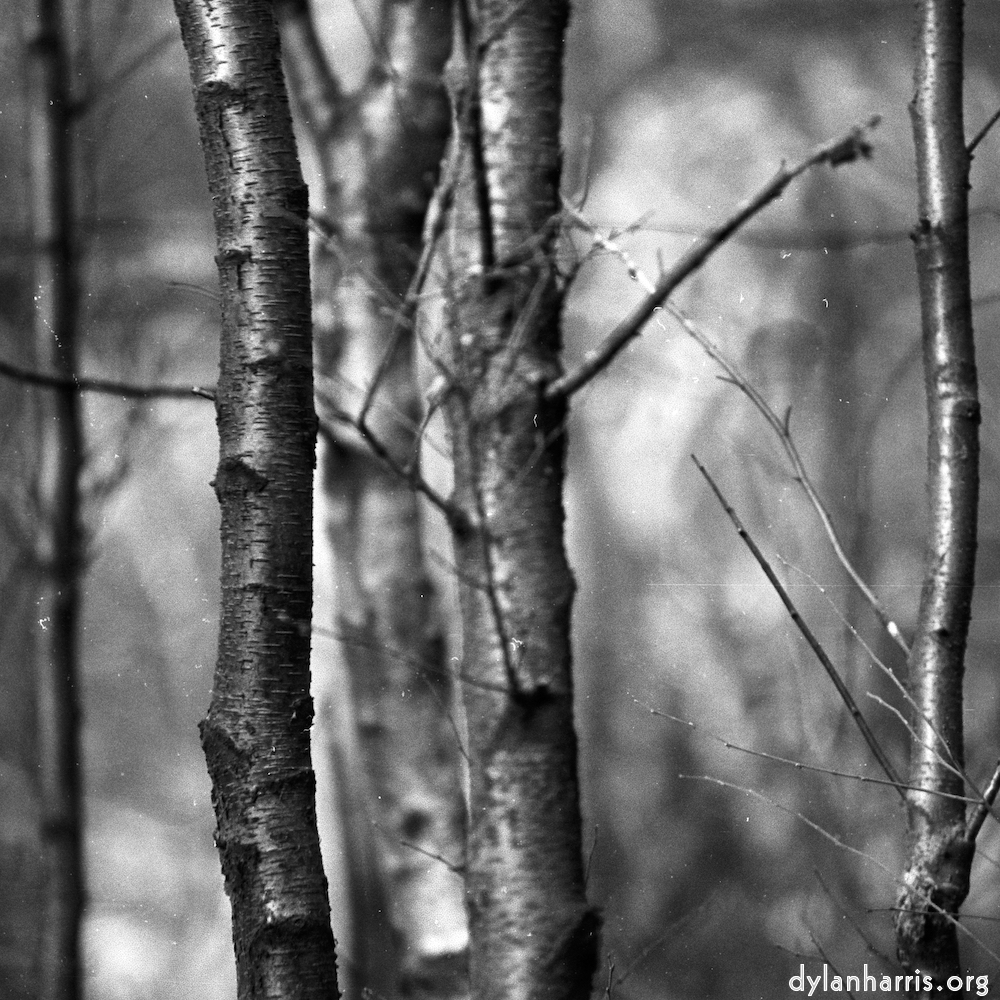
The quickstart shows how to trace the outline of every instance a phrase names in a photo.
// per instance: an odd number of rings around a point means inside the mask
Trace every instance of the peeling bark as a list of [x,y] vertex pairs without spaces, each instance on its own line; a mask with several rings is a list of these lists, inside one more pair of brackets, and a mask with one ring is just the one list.
[[306,191],[299,168],[282,74],[277,30],[270,4],[262,0],[175,0],[189,60],[215,218],[222,303],[221,361],[217,397],[220,457],[214,485],[222,511],[222,620],[212,699],[200,731],[212,781],[219,853],[232,910],[239,998],[331,998],[339,996],[328,900],[316,824],[314,775],[310,758],[310,728],[313,717],[309,671],[312,589],[312,476],[315,451]]
[[974,579],[979,481],[978,463],[980,414],[972,323],[968,249],[968,156],[963,129],[963,4],[954,0],[922,0],[919,6],[918,59],[911,112],[916,146],[919,196],[919,221],[914,235],[921,306],[924,364],[929,423],[928,478],[930,521],[924,580],[917,629],[909,662],[910,686],[916,707],[910,783],[927,791],[907,793],[911,851],[896,921],[897,949],[903,968],[930,976],[939,989],[961,972],[956,924],[959,908],[967,895],[974,845],[967,832],[964,802],[935,793],[962,795],[966,789],[959,773],[964,766],[962,681]]
[[565,402],[545,399],[545,387],[559,375],[561,289],[554,267],[555,220],[559,211],[559,136],[563,42],[569,5],[555,0],[531,4],[490,0],[474,5],[459,32],[465,45],[454,54],[448,75],[456,121],[454,202],[448,232],[445,325],[438,361],[449,381],[444,406],[454,457],[456,519],[453,528],[463,625],[463,688],[470,742],[470,801],[466,898],[470,923],[472,992],[478,998],[588,998],[596,964],[598,917],[587,905],[583,880],[569,617],[575,587],[564,549]]

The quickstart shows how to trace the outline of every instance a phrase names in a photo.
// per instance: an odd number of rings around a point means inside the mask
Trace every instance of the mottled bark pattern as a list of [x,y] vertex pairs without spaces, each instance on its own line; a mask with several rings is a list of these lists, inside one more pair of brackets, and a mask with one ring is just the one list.
[[455,501],[461,513],[454,526],[463,623],[463,686],[470,740],[470,809],[466,897],[470,920],[472,992],[478,998],[586,998],[596,963],[598,917],[586,904],[582,873],[576,739],[573,724],[570,617],[574,586],[563,543],[564,404],[545,400],[545,386],[559,375],[561,292],[553,266],[554,220],[559,210],[559,135],[562,47],[569,6],[562,2],[519,3],[515,1],[476,4],[464,28],[465,50],[457,53],[448,71],[458,130],[458,181],[449,235],[445,347],[440,361],[451,377],[445,408],[454,455]]
[[215,217],[222,302],[222,344],[217,403],[221,456],[214,484],[222,510],[222,620],[212,702],[200,729],[213,786],[218,848],[232,909],[239,998],[332,998],[338,996],[330,915],[317,831],[309,733],[313,715],[309,676],[312,552],[311,498],[315,429],[312,393],[311,325],[306,227],[307,197],[298,164],[281,70],[277,29],[267,0],[176,0],[189,59]]
[[[962,107],[963,4],[954,0],[922,0],[919,6],[920,23],[915,95],[911,107],[917,157],[920,219],[914,234],[921,305],[924,362],[929,422],[928,479],[930,522],[925,574],[917,631],[909,661],[911,689],[916,707],[910,783],[930,791],[962,795],[963,781],[953,770],[963,766],[962,683],[974,577],[979,477],[978,468],[980,415],[971,313],[967,226],[968,157],[964,135]],[[964,802],[912,791],[908,796],[911,851],[896,922],[898,954],[905,969],[932,976],[940,989],[951,975],[961,974],[955,918],[968,892],[974,846],[967,837]]]

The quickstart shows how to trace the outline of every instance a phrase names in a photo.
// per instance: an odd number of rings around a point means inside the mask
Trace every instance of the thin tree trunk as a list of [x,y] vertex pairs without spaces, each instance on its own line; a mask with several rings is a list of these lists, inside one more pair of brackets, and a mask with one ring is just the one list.
[[[83,558],[80,487],[83,452],[80,396],[71,385],[45,391],[39,403],[38,539],[36,553],[41,589],[35,617],[39,624],[35,639],[39,715],[38,732],[42,798],[42,844],[46,859],[47,880],[41,948],[40,995],[45,1000],[74,1000],[81,995],[80,930],[84,907],[78,636]],[[35,340],[39,368],[72,381],[76,374],[78,345],[78,281],[73,208],[74,158],[69,77],[70,71],[61,0],[39,0],[28,54],[31,68],[31,170],[35,249]]]
[[898,954],[905,969],[931,976],[939,990],[950,976],[961,974],[955,919],[968,892],[974,842],[967,833],[964,802],[943,795],[963,795],[963,736],[962,679],[974,579],[979,475],[978,470],[980,413],[972,326],[967,230],[969,162],[963,127],[963,4],[954,0],[922,0],[919,6],[920,25],[915,95],[911,107],[918,167],[919,221],[914,235],[920,293],[924,362],[929,423],[928,480],[930,519],[926,567],[917,630],[909,663],[911,691],[916,705],[910,783],[927,791],[907,794],[911,852],[896,922]]
[[313,717],[309,671],[312,588],[312,482],[315,436],[313,399],[306,191],[298,163],[281,68],[278,35],[271,4],[263,0],[175,0],[189,62],[215,217],[222,302],[221,361],[217,397],[220,457],[214,485],[222,510],[222,621],[212,700],[200,731],[212,781],[222,868],[232,908],[239,998],[333,998],[338,996],[334,944],[315,814],[315,779],[310,760],[310,728]]
[[[464,811],[456,730],[449,717],[452,693],[443,625],[434,586],[425,562],[419,500],[408,482],[379,459],[357,432],[341,425],[322,457],[325,524],[334,555],[337,624],[350,680],[364,778],[351,774],[353,788],[368,787],[353,813],[366,822],[359,836],[374,837],[377,872],[356,871],[373,852],[355,836],[350,858],[356,880],[374,887],[356,906],[353,956],[361,985],[404,997],[467,997],[467,937],[462,878],[440,859],[459,867],[464,854]],[[280,4],[288,71],[299,110],[317,150],[324,190],[328,237],[318,244],[315,260],[319,374],[329,388],[320,395],[358,420],[370,391],[366,428],[400,467],[417,461],[421,407],[415,368],[415,301],[409,297],[421,256],[424,217],[433,192],[451,124],[441,74],[450,49],[450,5],[439,0],[383,0],[373,66],[358,93],[343,96],[322,54],[305,2]]]
[[559,137],[563,44],[569,10],[565,0],[483,0],[459,9],[461,42],[447,71],[456,121],[455,192],[449,230],[444,329],[439,364],[449,380],[444,405],[454,457],[456,513],[452,522],[463,621],[463,690],[469,729],[470,795],[466,901],[470,920],[472,994],[478,998],[587,998],[596,964],[598,916],[587,905],[584,889],[570,641],[570,616],[574,587],[564,548],[564,401],[545,399],[545,386],[559,376],[561,290],[554,263],[560,175]]

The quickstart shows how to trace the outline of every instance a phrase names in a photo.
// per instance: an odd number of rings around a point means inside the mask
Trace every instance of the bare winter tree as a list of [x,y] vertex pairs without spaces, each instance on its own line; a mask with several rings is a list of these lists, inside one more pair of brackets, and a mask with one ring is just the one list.
[[310,758],[310,729],[313,717],[309,670],[312,587],[312,476],[315,446],[306,193],[297,157],[281,67],[277,28],[269,3],[179,1],[176,6],[188,55],[215,217],[222,302],[221,366],[216,402],[221,454],[214,485],[222,510],[222,619],[212,702],[200,731],[213,785],[219,851],[231,906],[240,1000],[257,997],[332,998],[338,995],[330,912],[316,823],[314,774]]

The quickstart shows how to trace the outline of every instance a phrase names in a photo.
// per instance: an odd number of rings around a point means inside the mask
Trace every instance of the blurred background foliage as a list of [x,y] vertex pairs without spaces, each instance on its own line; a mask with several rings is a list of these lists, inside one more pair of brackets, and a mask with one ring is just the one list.
[[[891,971],[891,911],[904,855],[904,815],[892,789],[794,769],[721,746],[708,735],[806,763],[879,777],[831,686],[688,459],[693,450],[708,466],[838,664],[894,760],[905,770],[907,731],[868,691],[902,710],[902,699],[874,657],[903,678],[902,658],[848,583],[766,423],[684,332],[664,316],[576,398],[570,428],[569,537],[579,590],[575,621],[589,891],[605,917],[604,946],[618,998],[758,997],[784,989],[801,961]],[[909,114],[913,4],[899,0],[578,1],[568,38],[565,192],[602,231],[629,229],[618,241],[650,275],[768,179],[779,164],[879,113],[873,161],[808,174],[682,288],[677,299],[781,413],[790,405],[792,433],[856,564],[906,633],[915,622],[922,565],[925,433],[914,264],[908,233],[916,218]],[[217,628],[218,507],[209,485],[217,455],[212,408],[203,401],[126,403],[113,397],[87,397],[90,498],[90,549],[83,634],[89,907],[85,933],[88,995],[101,999],[235,996],[228,916],[214,844],[209,785],[195,727],[208,702]],[[215,383],[217,341],[213,232],[186,66],[171,9],[141,0],[89,0],[75,15],[80,91],[89,101],[78,128],[85,284],[85,373],[135,382]],[[4,996],[25,996],[32,972],[14,960],[37,931],[38,872],[27,833],[36,817],[32,689],[23,669],[35,629],[23,553],[30,533],[33,389],[5,380],[0,391],[0,817]],[[983,782],[996,763],[996,587],[1000,573],[996,350],[999,135],[991,134],[975,154],[971,238],[984,419],[982,539],[967,674],[968,771]],[[0,110],[0,345],[4,360],[32,364],[21,38],[12,26],[0,39],[5,94]],[[585,261],[565,309],[566,357],[578,360],[642,295],[619,259],[603,253]],[[999,27],[990,3],[968,4],[967,130],[971,136],[1000,104]],[[368,6],[337,1],[320,12],[331,60],[350,86],[372,58],[363,21]],[[1000,837],[992,824],[982,832],[965,925],[997,952]],[[336,642],[321,634],[315,640],[317,683],[339,688]],[[332,622],[326,552],[317,552],[317,626]],[[428,513],[428,533],[445,592],[450,592],[445,534]],[[1000,976],[995,960],[966,939],[963,958],[973,972]],[[443,479],[441,427],[430,425],[427,474]],[[799,812],[857,851],[842,850],[793,815]],[[328,821],[323,837],[335,871],[338,831]],[[586,234],[568,236],[567,258],[589,251]],[[698,778],[711,777],[762,793],[764,799]],[[697,723],[695,730],[649,712],[650,708]],[[21,16],[7,0],[8,26]]]

